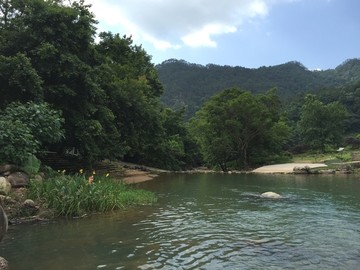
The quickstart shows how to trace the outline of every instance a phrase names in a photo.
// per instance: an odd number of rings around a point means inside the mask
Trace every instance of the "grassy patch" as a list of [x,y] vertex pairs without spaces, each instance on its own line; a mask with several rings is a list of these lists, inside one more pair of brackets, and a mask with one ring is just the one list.
[[123,209],[132,205],[145,204],[149,204],[156,201],[156,197],[154,193],[147,191],[138,189],[115,181],[109,178],[96,176],[93,183],[89,184],[88,179],[82,174],[71,176],[62,174],[58,174],[53,177],[42,182],[32,181],[29,189],[28,196],[33,199],[42,201],[48,208],[53,209],[58,216],[80,216],[86,213],[97,212],[103,212],[118,209]]
[[293,158],[293,162],[298,163],[308,162],[309,163],[319,163],[327,161],[336,159],[336,155],[333,153],[303,153],[305,154],[294,155]]

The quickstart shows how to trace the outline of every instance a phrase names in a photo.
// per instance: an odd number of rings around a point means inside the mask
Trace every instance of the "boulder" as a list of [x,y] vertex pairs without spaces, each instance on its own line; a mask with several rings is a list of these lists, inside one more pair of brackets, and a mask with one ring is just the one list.
[[36,205],[34,201],[30,199],[26,199],[23,204],[25,207],[34,208],[36,208]]
[[282,198],[282,196],[274,192],[273,192],[269,191],[271,192],[266,192],[261,194],[261,197],[264,198],[277,199]]
[[2,257],[0,257],[0,270],[8,270],[9,268],[9,266],[7,260]]
[[18,170],[19,169],[18,166],[10,164],[1,164],[0,167],[0,174],[4,175],[4,174],[13,172]]
[[10,193],[11,189],[11,185],[5,177],[0,177],[0,195],[8,195]]
[[294,167],[293,170],[294,174],[310,174],[311,172],[311,168],[308,166],[305,166],[301,167]]
[[8,180],[13,188],[25,187],[29,185],[29,177],[25,172],[17,171],[19,172],[15,172],[11,173],[8,177]]

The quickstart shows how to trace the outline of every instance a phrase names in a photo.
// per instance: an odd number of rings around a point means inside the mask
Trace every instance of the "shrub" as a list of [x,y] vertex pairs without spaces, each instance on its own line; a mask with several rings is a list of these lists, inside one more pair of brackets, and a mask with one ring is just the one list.
[[156,197],[152,192],[136,189],[130,186],[115,181],[106,177],[97,177],[91,185],[84,175],[78,174],[73,176],[65,175],[60,173],[53,178],[40,182],[32,181],[29,188],[29,198],[40,200],[55,211],[58,216],[80,216],[86,213],[97,212],[103,212],[111,210],[122,209],[132,205],[152,203],[156,201]]
[[18,120],[12,121],[7,120],[0,117],[0,127],[1,125],[0,134],[0,162],[5,163],[14,163],[19,165],[23,165],[28,158],[29,154],[35,154],[39,147],[39,142],[35,139],[30,130],[24,123]]
[[59,112],[50,108],[48,104],[45,103],[37,104],[30,102],[23,104],[15,102],[8,105],[4,111],[0,113],[0,150],[0,162],[9,163],[14,163],[18,165],[24,165],[32,155],[35,155],[39,149],[48,143],[54,143],[59,141],[63,136],[63,131],[61,127],[63,120],[60,116]]

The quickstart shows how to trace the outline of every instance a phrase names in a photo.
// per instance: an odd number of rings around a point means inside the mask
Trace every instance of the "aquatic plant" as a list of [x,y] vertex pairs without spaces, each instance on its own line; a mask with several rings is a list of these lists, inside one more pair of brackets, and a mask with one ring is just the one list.
[[146,204],[150,204],[156,201],[156,197],[154,193],[148,191],[137,189],[105,176],[98,176],[90,175],[94,180],[90,183],[84,174],[66,175],[62,173],[58,173],[53,177],[42,182],[32,181],[29,188],[29,197],[35,200],[39,200],[49,208],[54,210],[58,216],[80,216],[87,213],[96,212],[102,212],[119,209],[123,209],[133,205]]

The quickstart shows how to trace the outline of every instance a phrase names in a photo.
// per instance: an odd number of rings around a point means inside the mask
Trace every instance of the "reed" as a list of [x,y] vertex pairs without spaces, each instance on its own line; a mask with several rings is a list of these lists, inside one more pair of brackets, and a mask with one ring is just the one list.
[[93,212],[104,212],[112,210],[121,209],[134,205],[145,204],[150,204],[156,202],[156,197],[154,193],[129,186],[104,176],[96,176],[91,184],[83,174],[77,174],[72,176],[59,173],[53,177],[42,182],[32,181],[29,188],[29,197],[33,199],[42,201],[48,208],[53,209],[58,216],[79,216]]

